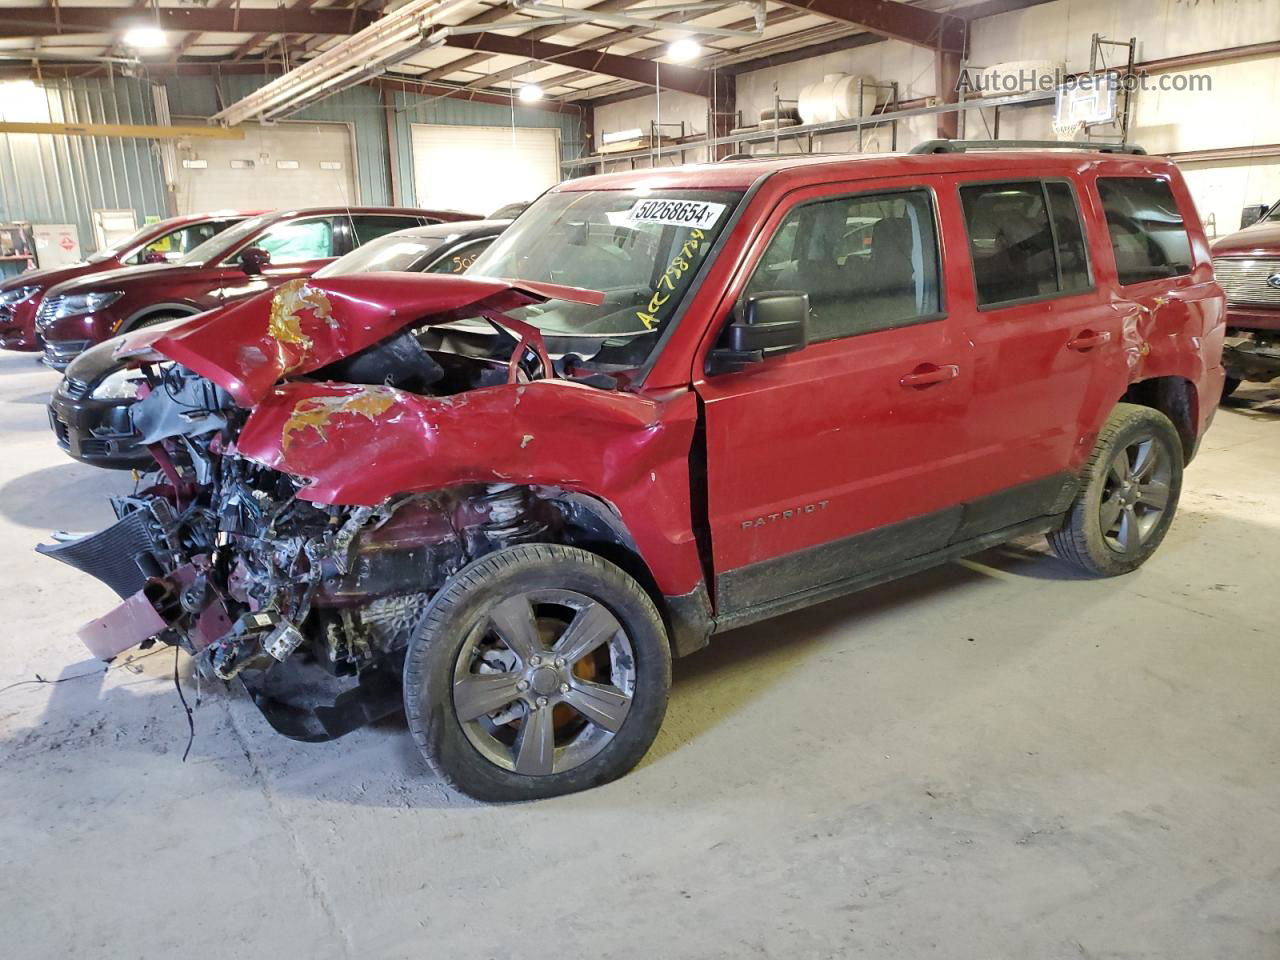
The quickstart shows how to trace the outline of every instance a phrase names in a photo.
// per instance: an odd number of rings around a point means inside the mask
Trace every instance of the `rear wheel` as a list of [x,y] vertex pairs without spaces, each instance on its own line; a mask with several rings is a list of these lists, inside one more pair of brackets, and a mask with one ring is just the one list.
[[1097,576],[1111,576],[1126,573],[1140,566],[1158,548],[1175,514],[1182,481],[1182,446],[1174,425],[1158,410],[1126,403],[1119,404],[1099,435],[1092,455],[1084,470],[1081,488],[1063,526],[1048,537],[1057,556]]
[[588,551],[559,545],[525,544],[495,552],[465,567],[436,595],[408,649],[403,693],[410,729],[422,753],[437,772],[463,792],[482,800],[505,801],[543,798],[581,790],[613,780],[636,765],[653,742],[665,713],[670,677],[670,654],[663,622],[647,593],[622,570]]

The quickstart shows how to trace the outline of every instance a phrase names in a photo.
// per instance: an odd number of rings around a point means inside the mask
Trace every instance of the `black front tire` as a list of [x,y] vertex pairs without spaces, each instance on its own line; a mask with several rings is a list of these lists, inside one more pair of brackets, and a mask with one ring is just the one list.
[[[1175,427],[1163,413],[1147,407],[1121,402],[1100,432],[1091,456],[1082,473],[1080,489],[1062,527],[1048,535],[1051,548],[1058,557],[1095,576],[1117,576],[1132,571],[1146,561],[1160,545],[1176,513],[1182,483],[1183,447]],[[1141,474],[1143,450],[1157,457],[1151,469],[1159,468],[1159,477],[1144,483]]]
[[1242,381],[1238,378],[1226,377],[1224,381],[1223,389],[1221,399],[1225,400],[1233,395],[1240,385]]
[[152,314],[135,322],[128,328],[130,331],[141,329],[186,316],[186,314],[170,312]]
[[[484,801],[526,801],[576,792],[612,781],[631,770],[649,749],[661,725],[666,709],[671,673],[671,657],[665,625],[651,598],[633,578],[601,557],[579,548],[552,544],[525,544],[502,549],[472,562],[451,578],[433,599],[408,648],[404,670],[404,702],[410,730],[422,754],[436,773],[462,792]],[[632,697],[625,719],[600,751],[571,769],[535,775],[521,774],[486,757],[464,730],[455,705],[454,692],[459,661],[470,641],[507,599],[540,591],[570,591],[606,608],[624,631],[634,664]]]

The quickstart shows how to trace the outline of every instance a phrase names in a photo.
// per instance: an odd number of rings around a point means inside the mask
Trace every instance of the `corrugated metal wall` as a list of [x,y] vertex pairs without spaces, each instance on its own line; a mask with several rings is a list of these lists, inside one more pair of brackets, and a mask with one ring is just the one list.
[[[156,140],[13,134],[0,136],[0,221],[27,220],[38,223],[77,223],[83,252],[94,250],[92,210],[133,208],[140,224],[147,216],[167,216],[167,198]],[[403,205],[415,204],[410,124],[425,123],[502,126],[512,123],[511,107],[398,92],[392,96],[394,149],[389,152],[387,116],[381,93],[372,87],[357,87],[337,94],[291,118],[314,122],[343,122],[352,125],[358,174],[359,202],[372,205],[393,203],[390,163],[394,161]],[[150,82],[134,79],[104,78],[48,81],[33,88],[0,88],[0,117],[14,121],[143,124],[157,123]],[[266,83],[275,75],[177,78],[164,80],[172,123],[207,117]],[[516,126],[559,128],[562,160],[579,156],[583,149],[583,127],[578,116],[515,106]]]
[[[140,225],[146,216],[166,216],[166,199],[155,140],[26,134],[0,134],[0,220],[51,224],[71,223],[78,225],[82,253],[95,249],[91,212],[96,209],[134,209]],[[146,124],[155,122],[154,107],[149,84],[134,79],[74,79],[33,85],[19,81],[0,82],[0,116],[9,121],[42,122]]]

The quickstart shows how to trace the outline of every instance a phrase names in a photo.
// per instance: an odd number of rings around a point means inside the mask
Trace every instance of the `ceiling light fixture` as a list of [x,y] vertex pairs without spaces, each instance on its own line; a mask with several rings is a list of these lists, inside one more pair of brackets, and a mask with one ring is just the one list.
[[519,88],[518,97],[522,102],[534,102],[542,99],[544,95],[543,89],[538,84],[525,84]]
[[667,55],[672,61],[681,63],[690,61],[699,57],[702,52],[702,47],[697,41],[691,38],[681,38],[672,42],[667,49]]
[[152,50],[166,48],[171,45],[165,32],[157,27],[151,26],[137,26],[129,29],[124,33],[123,42],[130,47],[142,50]]

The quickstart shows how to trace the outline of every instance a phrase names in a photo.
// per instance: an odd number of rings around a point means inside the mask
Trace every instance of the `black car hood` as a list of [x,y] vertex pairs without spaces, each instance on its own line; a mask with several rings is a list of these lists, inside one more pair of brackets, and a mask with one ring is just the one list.
[[[109,374],[127,366],[129,362],[115,358],[115,351],[138,332],[137,331],[117,336],[92,346],[78,355],[65,370],[65,377],[93,386]],[[192,317],[180,317],[147,326],[144,330],[149,334],[174,328],[193,319]]]

